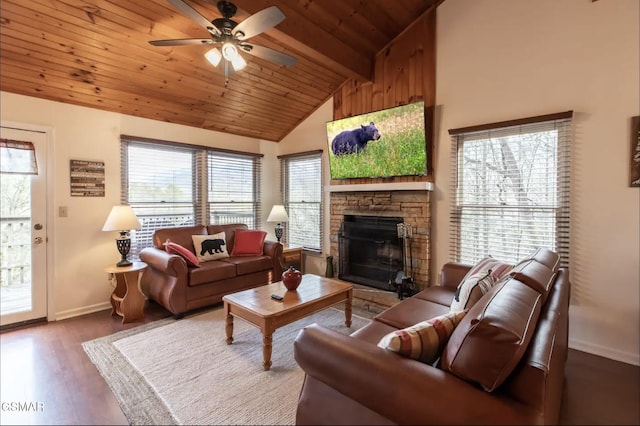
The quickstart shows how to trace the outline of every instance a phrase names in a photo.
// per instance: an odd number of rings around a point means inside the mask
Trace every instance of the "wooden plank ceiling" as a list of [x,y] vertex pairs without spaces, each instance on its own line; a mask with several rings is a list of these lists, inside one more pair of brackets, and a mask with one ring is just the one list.
[[[181,38],[209,38],[207,31],[164,0],[1,0],[0,5],[0,90],[99,109],[278,142],[330,97],[349,78],[367,81],[372,78],[374,56],[425,11],[444,0],[233,0],[239,11],[232,19],[238,22],[271,5],[277,5],[287,17],[278,26],[248,40],[253,44],[269,47],[297,58],[297,64],[289,69],[244,53],[247,67],[230,77],[227,88],[221,67],[214,68],[202,55],[212,47],[204,45],[158,47],[148,44],[149,40]],[[214,0],[184,0],[210,21],[221,17]]]

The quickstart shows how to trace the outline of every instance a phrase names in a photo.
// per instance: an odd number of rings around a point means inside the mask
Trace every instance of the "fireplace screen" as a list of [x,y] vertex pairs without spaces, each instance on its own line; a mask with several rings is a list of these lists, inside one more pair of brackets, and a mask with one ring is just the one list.
[[398,238],[397,225],[404,220],[399,217],[386,217],[346,215],[341,225],[339,235],[339,268],[338,275],[340,279],[385,290],[394,291],[392,284],[403,270],[403,248],[402,239]]

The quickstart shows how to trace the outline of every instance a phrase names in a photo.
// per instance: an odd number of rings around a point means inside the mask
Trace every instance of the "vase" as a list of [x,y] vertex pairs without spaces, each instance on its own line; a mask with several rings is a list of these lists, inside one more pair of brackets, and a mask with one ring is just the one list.
[[288,291],[295,291],[299,285],[301,281],[302,277],[302,273],[294,268],[293,266],[290,266],[288,270],[284,271],[282,275],[282,281]]

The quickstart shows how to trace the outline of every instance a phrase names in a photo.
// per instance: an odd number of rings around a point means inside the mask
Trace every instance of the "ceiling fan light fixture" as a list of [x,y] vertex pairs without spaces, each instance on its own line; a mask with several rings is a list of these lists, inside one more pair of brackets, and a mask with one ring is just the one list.
[[238,52],[236,47],[233,43],[227,42],[223,44],[222,49],[222,54],[225,59],[232,62],[237,56],[238,58]]
[[239,71],[246,67],[247,63],[246,62],[242,57],[241,55],[237,54],[235,58],[231,60],[232,65],[235,71]]
[[205,57],[214,67],[218,66],[222,58],[222,55],[218,48],[213,48],[211,49],[205,53]]

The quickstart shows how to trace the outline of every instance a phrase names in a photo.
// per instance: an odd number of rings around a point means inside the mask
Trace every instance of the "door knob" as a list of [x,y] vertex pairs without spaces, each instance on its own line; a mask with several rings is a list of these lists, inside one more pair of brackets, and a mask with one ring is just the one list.
[[35,237],[34,239],[34,243],[37,244],[42,244],[44,240],[43,239],[42,237]]
[[43,229],[43,225],[39,223],[38,223],[34,225],[34,229],[37,230],[41,230]]

